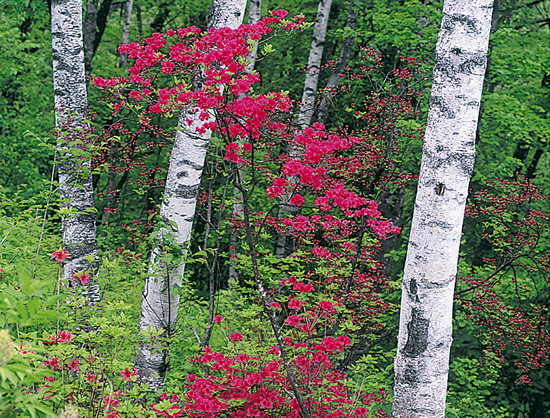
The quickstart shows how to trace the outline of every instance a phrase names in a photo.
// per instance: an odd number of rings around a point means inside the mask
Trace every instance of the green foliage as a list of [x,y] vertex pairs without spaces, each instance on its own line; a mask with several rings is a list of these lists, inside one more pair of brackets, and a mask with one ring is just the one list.
[[0,75],[0,144],[0,182],[6,189],[7,195],[15,192],[23,184],[27,185],[23,193],[27,196],[31,196],[38,191],[36,186],[40,178],[47,176],[50,169],[49,155],[44,153],[35,137],[24,135],[29,130],[41,138],[47,137],[53,123],[53,88],[51,78],[51,42],[47,28],[49,24],[44,2],[27,2],[28,7],[22,2],[14,1],[7,5],[3,1],[0,5],[0,60],[2,68]]
[[489,418],[493,417],[504,418],[510,416],[508,407],[503,403],[493,407],[487,407],[488,400],[492,395],[496,383],[500,366],[498,361],[493,363],[494,367],[492,372],[486,369],[480,370],[479,365],[477,360],[465,358],[457,358],[451,364],[451,379],[448,390],[446,411],[448,416],[453,417]]
[[29,393],[29,387],[39,384],[48,374],[47,370],[39,365],[39,357],[32,351],[23,350],[23,342],[19,350],[15,344],[6,329],[1,329],[0,335],[0,416],[5,417],[21,417],[25,416],[32,417],[52,415],[52,410],[42,403],[41,399],[44,394],[43,388],[36,393]]

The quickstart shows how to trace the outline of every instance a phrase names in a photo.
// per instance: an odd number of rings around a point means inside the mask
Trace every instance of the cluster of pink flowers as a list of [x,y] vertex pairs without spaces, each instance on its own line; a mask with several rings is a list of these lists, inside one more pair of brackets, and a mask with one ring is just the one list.
[[[229,356],[206,347],[203,354],[193,361],[207,365],[212,369],[212,374],[204,379],[193,374],[188,376],[188,392],[185,412],[193,417],[229,415],[235,417],[264,417],[277,416],[291,418],[301,417],[299,406],[294,398],[287,395],[291,389],[279,355],[279,348],[275,346],[269,350],[269,356],[262,359],[241,353],[233,356]],[[299,372],[300,386],[304,388],[313,386],[324,393],[324,398],[308,397],[308,403],[314,416],[323,417],[333,417],[366,416],[368,409],[361,406],[354,407],[354,403],[342,383],[345,376],[334,370],[332,358],[350,344],[349,338],[342,336],[337,338],[327,337],[312,347],[300,342],[295,343],[289,338],[285,338],[286,344],[304,354],[296,356],[292,365]],[[367,405],[374,401],[383,402],[383,396],[371,398],[369,393]]]

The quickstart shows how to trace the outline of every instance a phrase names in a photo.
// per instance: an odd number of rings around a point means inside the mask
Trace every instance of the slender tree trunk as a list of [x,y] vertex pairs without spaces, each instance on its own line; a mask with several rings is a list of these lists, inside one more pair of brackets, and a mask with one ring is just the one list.
[[93,0],[86,0],[86,7],[84,19],[83,33],[84,43],[84,51],[85,73],[87,78],[91,74],[92,68],[92,62],[94,54],[93,46],[95,41],[98,12],[97,2]]
[[[299,129],[303,129],[311,124],[315,99],[317,92],[320,68],[324,49],[324,45],[332,0],[320,0],[317,13],[310,50],[300,110],[296,122]],[[278,259],[284,258],[294,251],[294,242],[292,238],[289,234],[279,234],[276,243],[275,254]],[[284,195],[281,200],[278,216],[282,217],[288,214],[297,214],[299,210],[297,206],[292,206],[288,204],[290,196]],[[299,150],[290,148],[289,153],[295,158],[301,158],[301,154]],[[290,183],[294,183],[296,179],[290,178]]]
[[[116,204],[117,194],[116,190],[117,185],[116,176],[116,172],[113,166],[114,166],[118,150],[118,144],[115,142],[113,142],[110,147],[109,154],[109,169],[107,183],[107,198],[106,209],[114,209]],[[101,225],[103,226],[108,225],[110,220],[111,216],[109,211],[104,211],[101,217]]]
[[332,0],[320,0],[317,13],[307,67],[306,76],[302,98],[302,104],[297,121],[298,127],[304,127],[310,125],[313,113],[315,99],[317,91],[321,62],[323,55],[325,39]]
[[[355,46],[355,35],[350,35],[344,39],[337,63],[334,71],[331,75],[325,89],[322,94],[320,102],[315,116],[316,122],[325,123],[331,101],[335,94],[334,90],[339,84],[341,80],[340,74],[341,74],[345,71],[352,53]],[[357,27],[357,23],[359,12],[360,0],[351,0],[349,8],[346,26],[352,30],[355,31]]]
[[98,253],[96,235],[96,216],[90,167],[90,157],[75,146],[74,141],[83,139],[82,131],[85,127],[84,121],[88,108],[85,76],[82,31],[82,4],[80,0],[51,0],[53,75],[56,112],[56,124],[58,131],[58,144],[59,162],[58,169],[62,206],[70,212],[62,221],[65,246],[70,255],[64,265],[64,278],[75,287],[81,286],[81,281],[73,278],[74,273],[88,271],[92,275],[86,291],[91,303],[97,303],[100,299],[100,290],[95,277],[98,267]]
[[[402,219],[405,196],[405,188],[401,188],[391,193],[387,190],[380,195],[378,208],[381,212],[383,217],[391,221],[393,226],[402,226]],[[381,273],[386,276],[390,276],[391,270],[392,256],[383,256],[389,253],[395,249],[400,235],[395,234],[382,242],[378,254],[379,254],[378,258],[382,265]]]
[[445,0],[441,28],[435,54],[434,75],[417,192],[403,280],[398,348],[395,364],[395,394],[392,417],[444,417],[450,348],[452,340],[452,306],[462,225],[469,183],[474,168],[475,152],[475,137],[487,55],[493,0]]
[[[127,0],[124,4],[124,16],[122,33],[121,44],[128,44],[130,37],[130,31],[132,14],[133,4],[133,0]],[[124,67],[127,59],[127,54],[122,54],[120,57],[120,68]]]
[[[248,24],[254,24],[258,22],[261,18],[261,0],[250,0],[248,6],[249,10],[248,19]],[[249,72],[253,71],[255,67],[255,63],[257,55],[257,46],[250,51],[249,56],[250,62],[247,69]]]
[[[248,8],[249,13],[248,16],[248,24],[255,24],[261,19],[261,0],[250,0]],[[234,189],[234,193],[233,214],[242,215],[243,209],[242,195],[236,186]],[[229,272],[228,277],[230,285],[233,284],[238,283],[239,279],[239,275],[236,268],[237,264],[235,260],[231,260],[229,264]],[[248,57],[249,62],[247,66],[247,72],[252,72],[255,67],[255,63],[257,55],[257,46],[250,50]],[[230,238],[230,247],[234,247],[238,245],[238,235],[237,231],[232,231]],[[245,171],[239,168],[238,174],[240,179],[244,179]]]
[[[185,256],[191,233],[202,172],[211,136],[210,130],[203,135],[196,132],[206,121],[200,121],[198,109],[193,108],[182,111],[179,121],[180,130],[176,133],[166,181],[164,197],[160,212],[161,220],[165,226],[159,233],[159,240],[152,253],[149,270],[144,289],[141,311],[140,330],[163,330],[161,337],[169,338],[176,322],[179,298],[174,289],[181,281],[185,266]],[[141,383],[146,381],[155,390],[160,390],[164,385],[168,363],[168,347],[161,344],[159,338],[152,338],[140,345],[135,361]],[[209,27],[224,27],[237,28],[242,22],[247,0],[214,0],[209,17]],[[166,255],[160,246],[167,234],[173,235],[173,245],[180,248],[182,256],[175,262],[165,263]],[[189,126],[187,120],[193,120]]]
[[93,68],[92,62],[106,27],[107,18],[109,13],[112,0],[103,0],[100,5],[98,0],[86,0],[86,11],[84,21],[84,27],[83,31],[84,35],[84,52],[85,74],[87,79],[90,76]]

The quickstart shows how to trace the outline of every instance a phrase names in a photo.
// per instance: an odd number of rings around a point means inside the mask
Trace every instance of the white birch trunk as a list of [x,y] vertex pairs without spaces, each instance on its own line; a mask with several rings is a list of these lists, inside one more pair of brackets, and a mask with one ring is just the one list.
[[[75,140],[82,140],[84,135],[80,132],[84,126],[88,106],[84,65],[84,56],[82,32],[82,2],[78,0],[51,0],[53,77],[56,112],[56,125],[59,130],[58,143],[59,162],[58,169],[62,206],[75,213],[63,218],[62,224],[65,246],[70,255],[64,264],[64,278],[75,287],[80,287],[80,281],[73,279],[73,273],[88,270],[92,276],[86,291],[91,303],[97,303],[100,299],[100,292],[97,281],[93,279],[98,270],[98,253],[96,235],[96,212],[94,202],[89,156],[82,156],[71,142]],[[91,263],[84,258],[90,257],[95,261]]]
[[307,67],[306,76],[302,98],[302,103],[299,115],[297,121],[299,127],[304,127],[310,125],[313,113],[314,104],[317,91],[321,62],[323,55],[324,46],[328,22],[332,0],[320,0],[317,13]]
[[[122,33],[121,42],[123,44],[129,44],[131,22],[133,6],[133,0],[127,0],[124,4],[124,16]],[[121,68],[125,66],[127,58],[127,54],[122,54],[120,57],[120,66]]]
[[[311,124],[313,113],[314,104],[317,92],[320,68],[323,55],[324,45],[332,0],[320,0],[317,14],[314,26],[312,39],[308,61],[300,110],[296,120],[299,129],[303,129]],[[286,234],[279,234],[276,241],[275,254],[278,260],[283,258],[294,252],[294,243],[291,237]],[[292,214],[296,215],[299,211],[299,207],[287,205],[291,197],[287,194],[282,197],[280,204],[278,215],[280,218],[288,214]],[[301,151],[295,148],[291,148],[288,153],[294,158],[301,159]],[[291,185],[296,182],[296,178],[289,178],[288,180]]]
[[398,348],[395,364],[395,394],[392,417],[444,417],[450,350],[452,339],[452,305],[464,210],[475,159],[475,135],[486,63],[493,0],[445,0],[441,28],[435,54],[434,75],[417,192],[403,280]]
[[[177,318],[180,297],[174,292],[174,287],[181,283],[185,266],[185,256],[190,238],[203,168],[211,136],[210,130],[201,135],[196,130],[208,121],[201,121],[199,117],[200,112],[196,107],[182,112],[179,121],[179,129],[176,134],[170,160],[163,201],[160,212],[161,220],[165,226],[159,235],[160,239],[169,233],[174,237],[174,244],[180,247],[184,256],[175,263],[164,263],[161,249],[157,246],[152,252],[148,276],[144,288],[141,311],[140,330],[145,331],[149,327],[153,330],[163,330],[163,337],[170,337]],[[155,338],[140,345],[135,361],[140,381],[149,384],[152,389],[159,390],[164,386],[168,364],[168,346],[162,346]],[[224,27],[237,28],[242,22],[247,0],[213,0],[209,18],[209,27]],[[190,125],[185,121],[189,119],[193,121]]]

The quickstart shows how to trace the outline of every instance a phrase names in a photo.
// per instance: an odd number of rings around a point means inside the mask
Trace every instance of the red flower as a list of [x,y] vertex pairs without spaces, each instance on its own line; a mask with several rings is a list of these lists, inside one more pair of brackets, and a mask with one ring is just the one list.
[[57,342],[68,343],[66,342],[72,341],[73,337],[70,331],[63,330],[59,332],[57,338]]
[[135,382],[137,379],[138,375],[136,370],[134,369],[133,368],[131,372],[127,367],[126,369],[121,371],[120,373],[122,374],[122,380],[127,380],[131,382]]
[[214,322],[219,323],[220,323],[222,319],[222,315],[216,315],[213,320]]
[[296,326],[300,323],[302,318],[300,316],[296,315],[290,315],[285,322],[286,325],[292,326]]
[[279,347],[275,345],[276,346],[272,346],[268,351],[268,353],[278,355],[280,355],[280,351]]
[[312,284],[310,283],[306,284],[302,282],[301,282],[294,284],[294,289],[298,291],[303,293],[307,292],[311,292],[314,291],[314,288]]
[[79,273],[77,272],[73,274],[73,278],[80,281],[82,285],[86,285],[90,283],[89,282],[90,274],[87,273],[83,271]]
[[64,262],[66,257],[70,256],[69,255],[69,252],[65,249],[59,249],[59,250],[52,252],[52,256],[51,258],[59,262]]
[[304,200],[303,196],[299,194],[295,194],[290,200],[290,204],[298,206],[302,206],[303,205],[305,200]]
[[232,333],[230,336],[231,341],[234,343],[237,341],[242,341],[243,339],[243,338],[242,334],[238,333]]
[[291,298],[288,304],[288,308],[297,310],[301,309],[304,304],[304,302],[298,300],[293,298]]
[[73,359],[69,364],[68,362],[68,366],[71,370],[71,371],[75,372],[79,370],[80,370],[79,364],[79,360],[77,360]]
[[335,311],[334,307],[332,303],[328,301],[320,301],[319,303],[319,307],[323,310],[333,312]]
[[355,416],[360,417],[366,416],[368,412],[367,408],[363,407],[360,407],[355,410]]

